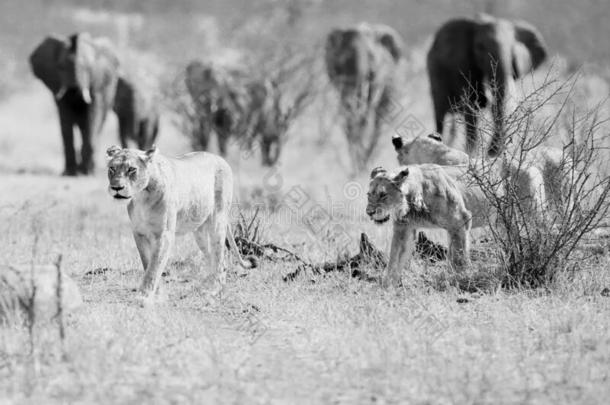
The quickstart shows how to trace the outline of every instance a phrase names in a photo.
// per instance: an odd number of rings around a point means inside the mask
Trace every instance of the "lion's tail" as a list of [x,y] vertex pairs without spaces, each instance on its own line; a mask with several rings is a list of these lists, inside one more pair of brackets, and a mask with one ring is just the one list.
[[241,267],[248,269],[255,268],[258,266],[257,258],[253,256],[249,256],[245,257],[245,261],[241,256],[238,248],[236,244],[234,236],[230,224],[227,231],[227,238],[229,243],[230,249],[236,257]]

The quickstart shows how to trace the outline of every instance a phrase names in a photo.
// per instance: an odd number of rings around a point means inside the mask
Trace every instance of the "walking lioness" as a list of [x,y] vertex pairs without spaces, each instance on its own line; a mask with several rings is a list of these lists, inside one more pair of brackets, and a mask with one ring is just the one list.
[[241,259],[231,232],[229,216],[233,187],[233,174],[227,162],[218,156],[204,152],[189,153],[176,158],[170,158],[160,155],[156,148],[143,151],[112,146],[107,150],[108,162],[109,193],[114,199],[128,202],[127,208],[134,237],[145,272],[140,290],[144,303],[152,302],[158,287],[160,276],[167,263],[176,234],[193,233],[197,244],[204,254],[210,257],[212,268],[216,273],[220,289],[225,282],[224,253],[227,234],[230,247],[238,258],[240,265],[246,268],[256,267],[254,260],[245,261]]

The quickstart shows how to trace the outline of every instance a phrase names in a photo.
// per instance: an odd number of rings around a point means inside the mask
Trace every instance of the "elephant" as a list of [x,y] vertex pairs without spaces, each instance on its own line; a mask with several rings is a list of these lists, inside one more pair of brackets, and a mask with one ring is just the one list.
[[278,86],[269,79],[252,78],[248,73],[242,70],[232,70],[199,61],[193,61],[186,67],[185,84],[195,106],[195,115],[198,121],[195,126],[195,147],[207,150],[211,133],[216,132],[220,154],[225,156],[227,152],[227,142],[231,136],[238,137],[241,149],[250,150],[255,139],[259,137],[263,165],[271,166],[277,162],[281,151],[282,135],[286,132],[289,113],[284,112],[280,105],[280,95]]
[[[211,65],[207,65],[200,61],[192,61],[187,66],[185,70],[185,83],[187,91],[191,97],[194,107],[196,122],[193,131],[193,141],[194,147],[198,149],[207,150],[210,137],[213,130],[213,126],[212,117],[214,100],[219,97],[216,93],[219,86],[217,75]],[[218,138],[219,148],[222,154],[226,153],[226,141],[219,133]]]
[[[492,139],[487,152],[489,156],[497,156],[505,145],[505,114],[509,88],[514,84],[514,80],[538,68],[547,59],[547,49],[544,39],[538,30],[529,23],[521,21],[511,21],[482,14],[472,19],[465,18],[449,20],[437,31],[432,45],[427,55],[427,69],[429,77],[437,132],[442,134],[444,117],[448,112],[462,114],[466,125],[466,144],[467,152],[472,155],[478,142],[477,123],[480,110],[490,105],[494,127]],[[492,101],[488,100],[487,93],[491,95]]]
[[[65,165],[64,175],[91,174],[94,169],[94,157],[95,139],[101,131],[108,112],[113,106],[118,77],[119,60],[109,41],[104,38],[92,38],[88,33],[77,33],[65,38],[48,36],[38,45],[29,57],[30,64],[34,75],[43,82],[53,95],[58,111],[64,149]],[[74,125],[79,128],[82,139],[82,147],[79,161],[77,161],[74,145]]]
[[156,142],[158,136],[160,115],[158,101],[152,91],[136,80],[121,75],[118,79],[115,100],[113,107],[118,119],[120,140],[123,148],[127,148],[128,139],[134,141],[140,150],[149,150]]
[[382,123],[389,115],[393,103],[397,102],[402,84],[400,65],[403,59],[403,41],[399,34],[391,27],[384,25],[371,25],[363,23],[353,27],[333,29],[327,36],[325,46],[325,61],[327,73],[331,84],[339,92],[341,112],[345,119],[345,130],[352,159],[356,171],[364,170],[375,149],[381,130]]

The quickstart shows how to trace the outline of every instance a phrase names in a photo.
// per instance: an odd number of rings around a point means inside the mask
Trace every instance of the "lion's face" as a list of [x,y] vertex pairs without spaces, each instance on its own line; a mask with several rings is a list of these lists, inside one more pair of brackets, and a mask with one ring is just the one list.
[[149,164],[156,151],[156,147],[146,152],[137,150],[127,149],[122,149],[117,146],[112,146],[107,150],[108,162],[107,166],[109,183],[108,192],[115,200],[128,202],[138,193],[145,189],[148,185],[150,177],[149,170]]
[[401,184],[406,174],[401,171],[398,175],[392,175],[380,168],[375,168],[371,174],[371,181],[369,186],[369,190],[367,194],[368,202],[366,209],[367,214],[376,224],[382,224],[390,220],[393,212],[402,205],[403,197],[402,199]]

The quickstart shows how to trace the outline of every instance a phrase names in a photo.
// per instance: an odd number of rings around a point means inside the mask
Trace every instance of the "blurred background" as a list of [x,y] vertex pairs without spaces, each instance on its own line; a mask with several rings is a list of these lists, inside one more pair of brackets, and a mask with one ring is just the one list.
[[223,46],[237,46],[264,34],[272,36],[274,30],[290,27],[294,32],[285,32],[275,41],[296,39],[308,42],[319,41],[331,27],[363,21],[388,24],[399,31],[408,46],[416,46],[427,40],[441,23],[453,16],[470,16],[482,11],[505,17],[525,19],[538,27],[547,41],[550,49],[566,58],[571,66],[579,66],[585,63],[607,65],[610,61],[610,26],[607,22],[610,18],[610,8],[606,0],[585,0],[577,2],[566,0],[467,0],[463,1],[441,0],[419,0],[403,1],[381,0],[202,0],[101,0],[32,0],[25,2],[17,0],[4,0],[0,6],[0,49],[3,67],[2,82],[11,78],[22,79],[29,77],[25,59],[41,37],[53,32],[63,34],[84,30],[96,35],[107,35],[117,44],[156,54],[165,63],[179,63],[203,55]]
[[[425,0],[398,1],[384,0],[174,0],[170,1],[156,0],[3,0],[0,5],[0,172],[60,174],[63,161],[57,116],[51,95],[31,73],[27,58],[37,44],[48,34],[66,35],[82,31],[110,38],[118,48],[123,69],[142,70],[164,95],[168,87],[176,82],[187,63],[194,59],[211,59],[225,64],[264,61],[264,55],[285,46],[296,52],[302,49],[321,55],[323,41],[330,28],[363,22],[390,24],[402,35],[405,42],[408,73],[403,107],[428,129],[433,130],[432,111],[425,68],[425,56],[435,31],[444,21],[457,16],[471,17],[478,12],[486,12],[503,17],[528,20],[540,30],[547,42],[553,66],[560,77],[579,70],[583,77],[577,90],[580,100],[586,104],[604,100],[609,95],[610,65],[610,9],[607,0],[584,0],[577,2],[566,0]],[[316,183],[316,190],[323,190],[346,180],[349,163],[345,155],[346,145],[331,94],[330,101],[313,106],[291,130],[279,165],[283,181],[289,179],[300,184]],[[160,142],[162,150],[170,155],[190,150],[189,142],[167,109],[162,115]],[[260,167],[260,158],[246,159],[233,149],[228,158],[242,180],[259,184],[274,173]],[[104,147],[117,142],[115,117],[110,116],[95,157],[102,162]],[[395,163],[393,150],[385,138],[380,141],[378,154],[371,166],[385,162]],[[327,80],[321,68],[320,81]]]

